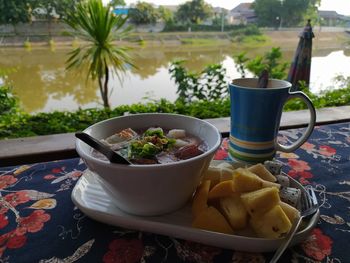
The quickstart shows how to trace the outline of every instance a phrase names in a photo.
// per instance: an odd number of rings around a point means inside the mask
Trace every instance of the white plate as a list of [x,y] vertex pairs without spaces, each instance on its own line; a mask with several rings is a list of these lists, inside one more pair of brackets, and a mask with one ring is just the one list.
[[[281,239],[272,239],[254,238],[242,236],[225,234],[197,229],[191,227],[191,204],[189,203],[181,209],[173,213],[161,216],[153,217],[141,217],[128,214],[117,208],[113,203],[112,199],[102,188],[92,171],[86,170],[75,186],[72,192],[72,200],[77,207],[88,216],[95,220],[112,225],[170,236],[222,248],[251,252],[267,252],[276,250],[280,244]],[[319,210],[307,223],[305,228],[297,233],[292,242],[292,245],[300,242],[306,238],[317,222],[319,215]],[[291,185],[305,190],[301,185],[292,179]]]

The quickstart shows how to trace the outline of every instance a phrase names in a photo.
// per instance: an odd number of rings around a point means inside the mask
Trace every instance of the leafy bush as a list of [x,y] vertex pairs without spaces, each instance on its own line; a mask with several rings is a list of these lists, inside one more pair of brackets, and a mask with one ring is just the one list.
[[12,90],[9,86],[7,86],[3,85],[5,86],[0,86],[0,117],[6,115],[8,115],[16,113],[19,109],[19,102],[18,98],[13,95]]
[[262,35],[261,31],[260,30],[256,25],[251,24],[249,25],[243,26],[232,29],[232,31],[228,34],[232,37],[240,36],[244,35],[245,36]]
[[[153,103],[141,104],[125,105],[117,107],[112,110],[106,109],[90,109],[80,110],[73,112],[63,112],[41,113],[35,115],[31,115],[19,112],[15,114],[8,114],[0,116],[0,139],[9,138],[14,138],[41,135],[55,134],[62,133],[79,131],[84,129],[90,125],[108,118],[119,116],[126,114],[145,113],[149,112],[174,113],[192,116],[203,119],[212,118],[226,117],[230,116],[230,99],[226,97],[227,98],[210,101],[203,100],[190,103],[186,103],[179,101],[173,103],[166,100],[162,99]],[[317,108],[328,106],[337,106],[350,105],[350,85],[346,88],[325,92],[319,95],[312,94],[309,90],[304,90]],[[305,109],[307,107],[299,100],[292,100],[287,103],[284,109],[286,111]]]
[[[28,115],[21,111],[19,104],[19,99],[13,95],[11,87],[4,85],[0,87],[0,133],[3,133],[5,136],[4,137],[10,136],[13,128],[20,130],[23,124],[25,124],[25,120]],[[15,137],[22,137],[21,133],[15,135]]]
[[178,84],[177,92],[178,96],[178,100],[182,101],[186,103],[192,102],[197,100],[201,100],[212,101],[220,99],[227,97],[228,94],[226,74],[226,70],[222,66],[221,64],[212,64],[206,67],[202,72],[198,73],[192,72],[188,72],[183,65],[184,61],[183,60],[179,60],[172,63],[169,70],[171,77],[175,79],[176,86]]
[[243,34],[248,36],[255,35],[260,35],[262,34],[258,26],[253,24],[251,24],[247,25],[247,26],[243,28]]
[[282,53],[279,47],[272,47],[271,50],[262,55],[259,55],[252,59],[248,59],[245,52],[243,52],[235,56],[234,57],[236,61],[237,65],[236,66],[243,78],[246,74],[246,69],[253,73],[255,77],[258,77],[264,69],[268,70],[270,78],[281,79],[285,79],[287,75],[286,71],[289,64],[281,61],[282,59]]
[[212,118],[224,116],[229,116],[229,100],[208,102],[206,101],[198,101],[188,105],[181,102],[172,103],[162,98],[161,100],[153,103],[142,104],[124,105],[111,110],[107,109],[90,109],[80,110],[73,112],[63,112],[41,113],[35,115],[21,114],[17,119],[9,118],[4,118],[0,120],[0,139],[53,134],[72,132],[84,129],[94,123],[113,117],[121,116],[125,114],[146,113],[155,113],[159,112],[164,113],[174,113],[195,116],[199,118]]

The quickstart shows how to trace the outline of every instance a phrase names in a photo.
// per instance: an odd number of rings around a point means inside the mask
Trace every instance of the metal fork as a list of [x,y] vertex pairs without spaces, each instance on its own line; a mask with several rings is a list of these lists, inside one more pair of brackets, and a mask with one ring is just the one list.
[[307,218],[315,214],[319,208],[317,198],[313,189],[311,186],[304,187],[306,191],[301,199],[301,210],[299,219],[295,221],[291,229],[285,238],[282,242],[279,248],[278,248],[270,262],[271,263],[276,263],[280,257],[286,249],[292,240],[300,225],[303,219]]

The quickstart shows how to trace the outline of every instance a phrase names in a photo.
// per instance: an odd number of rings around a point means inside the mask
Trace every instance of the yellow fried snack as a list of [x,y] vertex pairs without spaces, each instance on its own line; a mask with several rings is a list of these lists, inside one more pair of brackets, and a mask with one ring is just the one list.
[[257,190],[263,187],[263,183],[262,179],[247,169],[243,168],[237,168],[233,173],[233,177],[234,191],[237,192],[247,192]]
[[234,168],[230,163],[226,162],[221,162],[220,164],[215,167],[222,169],[227,169],[234,170]]
[[289,219],[292,223],[297,219],[300,217],[300,212],[294,207],[286,203],[281,201],[279,204]]
[[221,183],[223,181],[232,180],[233,178],[233,174],[234,170],[232,169],[225,168],[221,168],[221,172],[220,179]]
[[235,168],[230,164],[221,163],[220,166],[211,166],[204,174],[202,182],[198,188],[193,198],[192,211],[192,226],[198,228],[223,233],[230,234],[234,233],[240,235],[252,237],[271,238],[279,238],[289,232],[292,224],[296,218],[300,217],[300,212],[295,208],[286,203],[282,202],[280,198],[280,191],[281,185],[277,182],[275,177],[261,164],[255,165],[248,168]]
[[211,188],[215,186],[216,184],[220,182],[221,173],[221,169],[218,169],[220,168],[210,166],[203,174],[203,178],[202,181],[209,180],[211,181],[211,185],[210,186]]
[[286,234],[290,231],[292,225],[286,214],[285,214],[280,205],[276,205],[271,209],[264,214],[251,217],[250,224],[258,236],[264,238],[279,238]]
[[208,197],[209,200],[218,198],[230,196],[235,193],[234,189],[233,182],[232,180],[226,180],[228,181],[223,181],[219,183],[210,190]]
[[246,227],[248,218],[248,214],[243,203],[242,202],[240,196],[240,194],[235,194],[229,197],[220,198],[220,210],[223,214],[233,229],[242,229]]
[[276,182],[276,177],[271,174],[266,168],[263,164],[259,163],[248,168],[248,170],[260,177],[261,179],[272,182]]
[[245,193],[241,195],[241,199],[247,211],[251,216],[264,213],[269,210],[280,202],[279,191],[277,188],[273,187],[266,187],[268,188],[264,188],[254,191]]
[[218,232],[228,234],[232,234],[234,233],[231,227],[222,214],[214,207],[211,206],[201,211],[201,213],[193,220],[192,225],[193,227],[202,229],[210,231]]
[[201,211],[205,210],[208,206],[207,204],[208,196],[209,191],[211,182],[210,180],[205,180],[199,185],[194,195],[192,205],[192,214],[193,218],[194,218],[201,213]]
[[280,184],[268,181],[262,179],[262,186],[263,188],[268,187],[275,187],[279,189],[281,188],[281,185]]

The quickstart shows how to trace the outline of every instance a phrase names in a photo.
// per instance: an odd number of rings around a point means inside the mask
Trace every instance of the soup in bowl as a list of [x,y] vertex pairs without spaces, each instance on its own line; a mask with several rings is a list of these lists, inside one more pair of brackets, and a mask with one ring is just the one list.
[[[108,145],[130,160],[130,165],[112,163],[97,153],[89,146],[80,140],[76,139],[76,150],[91,171],[95,174],[98,181],[113,200],[116,206],[127,213],[143,216],[153,216],[172,212],[184,206],[191,197],[199,183],[203,172],[207,169],[213,157],[221,142],[221,134],[215,126],[203,120],[187,116],[175,114],[166,114],[151,113],[147,114],[137,114],[113,118],[94,124],[83,131]],[[125,137],[125,140],[120,140],[120,137]]]

